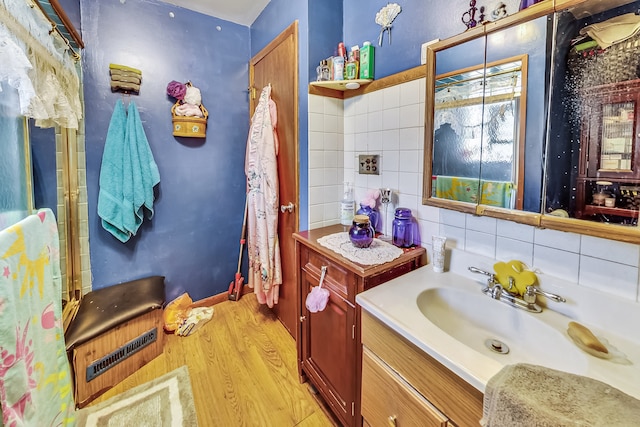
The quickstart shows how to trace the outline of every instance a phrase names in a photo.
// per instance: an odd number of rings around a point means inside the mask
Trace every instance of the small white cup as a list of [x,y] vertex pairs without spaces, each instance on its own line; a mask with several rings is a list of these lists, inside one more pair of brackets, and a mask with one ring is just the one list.
[[607,207],[614,207],[616,199],[612,197],[604,199],[604,205]]

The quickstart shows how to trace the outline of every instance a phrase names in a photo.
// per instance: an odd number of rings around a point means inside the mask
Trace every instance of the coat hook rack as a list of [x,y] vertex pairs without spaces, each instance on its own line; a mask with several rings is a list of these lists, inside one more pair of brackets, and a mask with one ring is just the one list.
[[117,64],[110,64],[109,69],[111,80],[110,82],[111,92],[122,92],[124,96],[133,94],[138,95],[139,93],[142,80],[142,74],[141,70],[123,65]]

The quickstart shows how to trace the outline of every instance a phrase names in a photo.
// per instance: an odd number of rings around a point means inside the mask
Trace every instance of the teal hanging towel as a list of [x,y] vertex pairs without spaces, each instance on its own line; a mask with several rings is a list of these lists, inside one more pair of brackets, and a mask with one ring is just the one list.
[[98,212],[103,228],[123,243],[136,234],[145,216],[150,219],[153,215],[153,206],[154,198],[153,187],[160,182],[159,172],[148,143],[136,105],[131,101],[126,114],[122,101],[118,99],[110,123],[104,150],[100,174],[100,188],[98,202]]

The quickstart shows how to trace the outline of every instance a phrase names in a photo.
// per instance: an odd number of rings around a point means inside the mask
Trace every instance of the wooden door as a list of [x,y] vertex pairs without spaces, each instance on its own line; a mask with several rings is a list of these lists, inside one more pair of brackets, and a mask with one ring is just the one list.
[[271,96],[277,107],[277,133],[279,140],[278,167],[279,189],[279,201],[282,206],[292,206],[292,210],[279,211],[278,232],[281,253],[283,282],[280,288],[279,302],[274,307],[274,312],[293,337],[296,338],[298,322],[296,318],[297,306],[295,248],[292,234],[297,231],[299,226],[298,206],[299,200],[298,139],[298,24],[296,20],[256,55],[251,59],[249,72],[250,80],[250,112],[254,112],[261,89],[271,83]]
[[[330,292],[329,300],[324,310],[312,314],[304,306],[303,313],[305,320],[302,324],[302,363],[305,371],[343,425],[348,426],[357,425],[355,418],[355,397],[356,382],[360,380],[356,370],[355,315],[355,307],[336,292],[341,286],[332,281],[331,277],[325,277],[322,287]],[[302,270],[302,288],[307,293],[311,291],[312,287],[319,285],[320,278],[313,270]]]

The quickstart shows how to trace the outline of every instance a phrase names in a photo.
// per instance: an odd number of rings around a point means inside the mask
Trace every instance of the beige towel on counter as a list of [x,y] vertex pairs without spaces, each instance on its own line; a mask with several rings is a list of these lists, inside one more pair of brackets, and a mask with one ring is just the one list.
[[484,397],[483,418],[480,423],[483,427],[560,427],[564,426],[625,427],[640,425],[640,401],[605,383],[589,378],[534,365],[524,364],[507,365],[488,381]]

